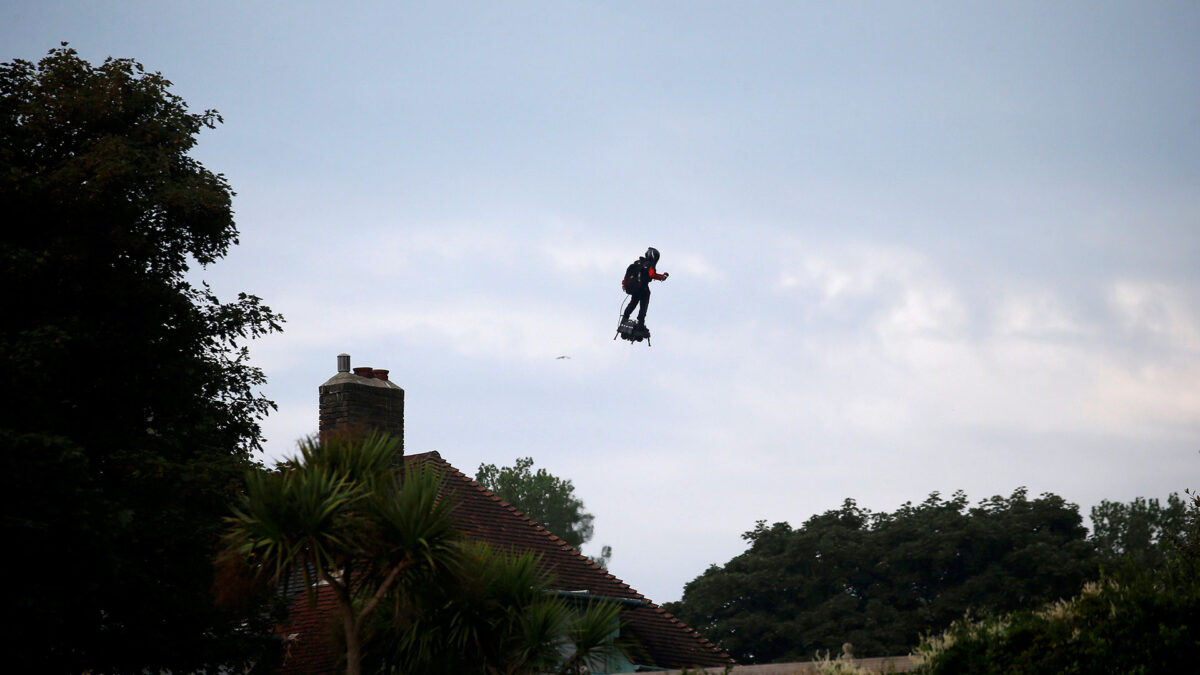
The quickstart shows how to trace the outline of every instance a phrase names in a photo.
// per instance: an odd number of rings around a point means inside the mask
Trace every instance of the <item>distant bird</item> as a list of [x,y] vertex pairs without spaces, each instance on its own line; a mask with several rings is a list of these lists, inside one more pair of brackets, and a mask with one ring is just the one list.
[[572,358],[566,355],[561,355],[555,358],[557,360],[569,359]]

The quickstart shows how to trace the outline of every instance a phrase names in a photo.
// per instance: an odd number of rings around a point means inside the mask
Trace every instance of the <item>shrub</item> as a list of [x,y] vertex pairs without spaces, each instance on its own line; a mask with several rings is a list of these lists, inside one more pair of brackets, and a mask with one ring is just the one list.
[[965,616],[940,635],[924,637],[916,655],[923,663],[918,671],[932,675],[966,673],[984,674],[999,673],[1162,673],[1191,672],[1200,658],[1200,557],[1196,548],[1200,508],[1199,500],[1189,508],[1186,531],[1171,548],[1165,568],[1154,570],[1128,564],[1099,582],[1087,584],[1075,598],[1047,605],[1038,611],[1023,611],[977,620]]

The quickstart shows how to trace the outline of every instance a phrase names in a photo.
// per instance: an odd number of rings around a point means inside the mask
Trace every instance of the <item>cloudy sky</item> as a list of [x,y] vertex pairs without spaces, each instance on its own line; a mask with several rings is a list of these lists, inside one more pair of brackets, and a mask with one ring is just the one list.
[[[335,373],[337,353],[351,353],[354,365],[387,368],[407,393],[407,451],[436,450],[465,473],[525,456],[574,484],[597,523],[588,553],[612,545],[611,571],[659,603],[678,599],[686,582],[744,549],[740,535],[760,519],[797,524],[850,498],[878,511],[961,489],[974,501],[1027,486],[1032,496],[1051,491],[1087,509],[1100,502],[1200,489],[1200,28],[1197,2],[585,2],[88,2],[0,0],[0,60],[36,60],[64,40],[91,61],[130,56],[165,75],[194,110],[219,109],[226,123],[202,134],[195,156],[234,185],[241,242],[226,259],[199,272],[225,300],[250,291],[287,317],[285,332],[251,344],[278,410],[265,423],[268,459],[286,456],[317,424],[317,387]],[[614,341],[624,267],[652,244],[671,280],[654,284],[649,316],[653,347]]]

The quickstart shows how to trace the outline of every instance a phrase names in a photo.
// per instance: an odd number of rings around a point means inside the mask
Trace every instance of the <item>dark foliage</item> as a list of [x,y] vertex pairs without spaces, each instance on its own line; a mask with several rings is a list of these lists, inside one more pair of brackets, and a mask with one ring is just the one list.
[[1149,570],[1161,570],[1166,566],[1168,553],[1186,539],[1186,526],[1189,517],[1186,502],[1176,494],[1170,494],[1165,506],[1156,499],[1138,498],[1127,504],[1105,500],[1090,510],[1093,527],[1092,540],[1096,545],[1104,566],[1111,571],[1130,565]]
[[936,492],[920,505],[905,504],[894,513],[871,513],[848,499],[841,509],[814,516],[797,529],[784,522],[768,527],[763,520],[745,536],[750,548],[721,567],[715,565],[687,585],[682,600],[666,607],[744,663],[811,659],[818,651],[836,653],[844,642],[852,642],[857,657],[908,654],[924,632],[942,629],[969,610],[984,615],[1071,597],[1097,571],[1097,560],[1076,507],[1051,494],[1030,501],[1022,488],[1007,498],[994,496],[971,508],[962,492],[945,501]]
[[5,290],[6,311],[0,314],[0,369],[9,394],[0,410],[0,438],[4,444],[5,540],[10,566],[10,634],[22,647],[7,654],[7,666],[21,672],[128,672],[162,668],[183,672],[241,660],[263,647],[261,625],[214,610],[212,599],[212,560],[220,524],[261,440],[259,422],[273,405],[253,391],[264,379],[239,343],[278,329],[282,319],[249,294],[223,305],[207,288],[188,284],[189,265],[218,261],[236,241],[229,184],[188,156],[201,129],[219,122],[216,112],[190,113],[163,77],[130,60],[109,60],[95,67],[63,45],[36,64],[20,60],[0,64],[0,209],[7,229],[0,250],[0,282]]
[[[1035,610],[1020,611],[981,620],[959,619],[943,634],[925,639],[919,651],[927,658],[920,671],[932,675],[967,673],[988,675],[1015,672],[1036,674],[1147,673],[1192,673],[1200,659],[1200,527],[1200,499],[1194,498],[1190,507],[1173,495],[1168,509],[1180,517],[1170,519],[1177,529],[1157,546],[1136,546],[1126,552],[1124,562],[1098,583],[1089,584],[1076,597]],[[1132,514],[1153,512],[1144,499],[1125,505],[1109,505],[1119,513]],[[1138,525],[1131,529],[1135,535],[1154,529]],[[1157,566],[1143,564],[1148,553]],[[1148,543],[1138,535],[1128,540]],[[1138,516],[1134,522],[1156,521]],[[1114,540],[1106,535],[1102,541]]]
[[442,569],[440,574],[412,575],[370,618],[364,672],[409,672],[427,675],[487,675],[499,673],[565,673],[610,672],[601,665],[622,662],[634,647],[628,639],[614,636],[620,631],[620,604],[568,598],[552,590],[552,579],[540,572],[541,560],[531,553],[512,553],[493,550],[485,544],[472,544],[456,569]]

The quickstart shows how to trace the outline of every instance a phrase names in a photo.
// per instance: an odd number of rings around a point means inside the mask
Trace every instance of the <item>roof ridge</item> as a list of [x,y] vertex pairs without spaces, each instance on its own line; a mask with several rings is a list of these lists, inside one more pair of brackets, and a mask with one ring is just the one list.
[[662,615],[672,623],[687,629],[688,633],[697,640],[712,651],[724,655],[720,647],[701,634],[693,627],[689,624],[683,621],[661,606],[653,602],[649,602],[649,607],[655,612]]
[[446,466],[464,479],[471,486],[482,492],[491,499],[505,507],[508,510],[524,520],[528,521],[536,526],[540,529],[545,530],[545,527],[535,521],[522,511],[499,497],[493,492],[465,474],[454,466],[443,460],[443,462]]
[[434,452],[425,454],[433,454],[445,467],[459,476],[468,484],[495,502],[503,506],[523,520],[536,527],[537,531],[546,536],[561,549],[570,553],[593,568],[602,570],[607,578],[612,580],[637,599],[650,602],[644,595],[585,555],[578,549],[571,545],[520,510],[500,498],[492,491],[486,488],[441,457]]

